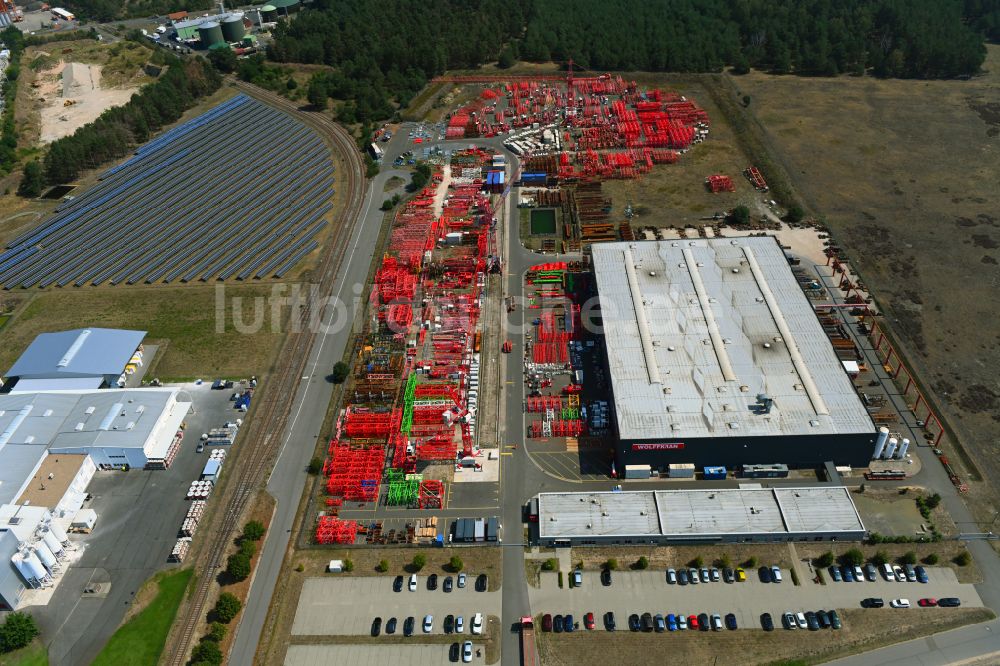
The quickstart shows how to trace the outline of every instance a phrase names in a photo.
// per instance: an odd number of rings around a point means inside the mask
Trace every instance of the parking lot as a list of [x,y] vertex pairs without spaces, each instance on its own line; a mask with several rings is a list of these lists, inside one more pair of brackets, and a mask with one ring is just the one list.
[[928,568],[929,584],[889,582],[881,578],[874,582],[864,582],[793,585],[788,571],[783,571],[783,583],[760,583],[755,571],[748,571],[748,581],[741,583],[710,582],[684,586],[667,584],[664,571],[614,572],[612,586],[602,587],[597,572],[587,571],[581,588],[567,587],[559,588],[556,573],[542,573],[539,588],[529,588],[532,612],[536,614],[573,614],[576,621],[581,622],[585,612],[593,612],[599,628],[603,626],[600,617],[609,610],[615,613],[618,631],[627,630],[627,617],[633,613],[669,614],[734,613],[740,628],[759,628],[760,615],[768,611],[780,627],[780,613],[827,609],[860,608],[861,599],[880,596],[888,604],[891,599],[906,598],[915,606],[919,598],[958,597],[965,607],[980,607],[982,602],[973,585],[958,583],[951,568]]
[[396,617],[399,623],[396,634],[402,636],[402,623],[407,616],[414,616],[416,624],[414,636],[425,635],[421,626],[425,615],[432,614],[434,619],[432,635],[444,635],[443,622],[446,615],[463,615],[465,622],[465,632],[456,636],[471,637],[470,623],[474,614],[479,612],[486,616],[500,616],[501,592],[475,592],[474,587],[474,574],[470,572],[468,585],[464,588],[455,587],[451,593],[445,593],[442,588],[444,577],[439,575],[437,590],[427,591],[427,575],[418,575],[418,591],[410,592],[405,588],[399,593],[392,591],[394,576],[338,578],[310,578],[305,581],[299,600],[291,634],[302,636],[369,635],[374,618],[381,617],[385,623],[392,617]]
[[[430,645],[383,645],[361,644],[339,645],[294,645],[289,647],[284,662],[284,666],[326,666],[330,664],[341,666],[371,666],[371,664],[405,664],[409,666],[436,666],[450,661],[449,655],[450,643]],[[472,663],[484,663],[484,656],[476,657],[474,652]]]

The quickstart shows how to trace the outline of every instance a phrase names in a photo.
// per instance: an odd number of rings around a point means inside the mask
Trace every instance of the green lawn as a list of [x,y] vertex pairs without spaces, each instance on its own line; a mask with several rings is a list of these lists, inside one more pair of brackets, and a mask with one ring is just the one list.
[[189,568],[158,575],[155,579],[159,590],[152,602],[143,610],[118,629],[92,664],[92,666],[146,666],[157,663],[164,646],[169,630],[193,572]]
[[4,655],[0,655],[0,666],[48,666],[49,663],[45,646],[37,639],[24,649]]

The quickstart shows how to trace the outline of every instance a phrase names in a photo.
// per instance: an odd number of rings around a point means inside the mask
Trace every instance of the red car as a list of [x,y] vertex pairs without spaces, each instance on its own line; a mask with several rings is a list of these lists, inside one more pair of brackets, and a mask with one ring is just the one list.
[[595,630],[595,621],[593,612],[587,612],[584,617],[584,624],[587,630]]
[[934,607],[938,605],[937,599],[931,598],[923,598],[918,600],[918,605],[922,607]]
[[690,615],[688,618],[688,625],[690,630],[699,630],[699,625],[698,620],[696,615]]

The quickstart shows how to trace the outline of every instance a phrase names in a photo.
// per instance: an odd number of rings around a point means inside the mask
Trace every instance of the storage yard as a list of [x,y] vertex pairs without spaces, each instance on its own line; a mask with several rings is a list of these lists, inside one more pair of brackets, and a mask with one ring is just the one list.
[[326,146],[312,130],[279,111],[241,94],[208,112],[169,131],[138,149],[134,157],[104,173],[96,186],[61,205],[54,216],[10,243],[0,257],[0,284],[3,288],[167,283],[234,279],[282,278],[319,245],[318,237],[329,222],[324,218],[331,209],[333,170]]

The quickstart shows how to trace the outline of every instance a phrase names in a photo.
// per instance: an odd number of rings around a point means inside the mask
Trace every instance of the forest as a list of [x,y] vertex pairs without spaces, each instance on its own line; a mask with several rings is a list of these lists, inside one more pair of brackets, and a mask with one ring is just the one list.
[[210,0],[130,0],[126,2],[119,0],[64,0],[60,5],[71,11],[80,18],[102,22],[108,22],[128,18],[147,18],[154,15],[162,15],[183,10],[192,12],[198,10],[208,9],[215,4]]

